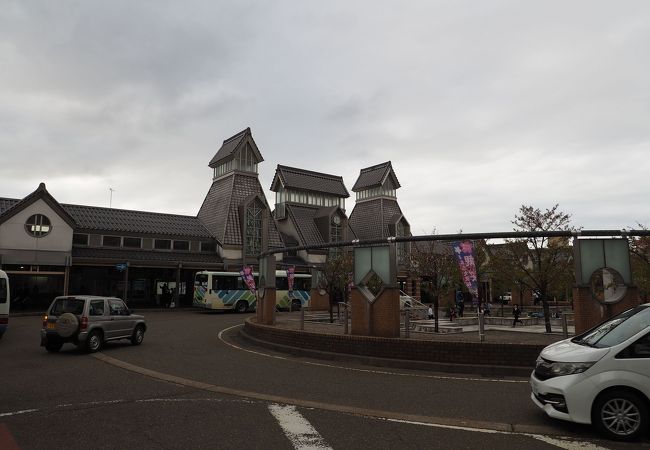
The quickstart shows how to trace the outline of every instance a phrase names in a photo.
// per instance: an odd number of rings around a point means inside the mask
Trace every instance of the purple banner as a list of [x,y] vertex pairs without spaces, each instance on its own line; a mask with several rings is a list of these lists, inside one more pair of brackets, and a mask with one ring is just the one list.
[[252,267],[244,266],[240,273],[242,279],[249,289],[252,294],[256,295],[256,287]]
[[295,267],[293,266],[292,266],[287,268],[286,273],[287,271],[288,286],[288,290],[291,291],[293,290],[294,280]]
[[474,299],[478,299],[478,286],[476,266],[475,258],[473,249],[473,245],[471,241],[464,241],[462,242],[455,242],[452,244],[453,250],[457,258],[462,276],[464,282]]

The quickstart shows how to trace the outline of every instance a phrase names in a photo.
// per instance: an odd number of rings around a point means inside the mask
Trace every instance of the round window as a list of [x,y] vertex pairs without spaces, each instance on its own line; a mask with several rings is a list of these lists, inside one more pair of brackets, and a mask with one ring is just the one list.
[[612,268],[602,268],[594,271],[590,279],[590,284],[592,297],[601,303],[608,304],[615,303],[623,299],[627,292],[627,288],[620,273]]
[[28,218],[25,224],[25,228],[28,234],[34,237],[42,237],[48,235],[52,228],[49,218],[44,215],[40,214],[35,214]]

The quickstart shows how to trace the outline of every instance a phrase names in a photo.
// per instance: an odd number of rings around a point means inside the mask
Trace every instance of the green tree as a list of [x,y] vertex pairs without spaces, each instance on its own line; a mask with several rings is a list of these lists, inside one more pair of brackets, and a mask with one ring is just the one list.
[[[515,283],[522,289],[529,289],[536,294],[543,307],[546,332],[551,332],[549,299],[552,293],[561,291],[573,277],[573,262],[572,251],[568,238],[550,238],[545,236],[534,238],[510,239],[506,240],[505,244],[492,251],[492,259],[494,264],[501,276]],[[558,210],[559,205],[557,204],[551,208],[544,211],[530,206],[522,205],[512,222],[514,226],[513,231],[523,232],[575,231],[570,222],[571,216]]]

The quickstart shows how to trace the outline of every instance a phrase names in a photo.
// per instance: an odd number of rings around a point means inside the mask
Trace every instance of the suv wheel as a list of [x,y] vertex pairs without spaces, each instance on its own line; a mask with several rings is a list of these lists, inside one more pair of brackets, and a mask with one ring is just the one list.
[[134,345],[140,345],[142,342],[144,338],[144,327],[142,326],[137,326],[134,331],[131,338],[131,343]]
[[56,353],[57,352],[62,348],[63,344],[63,342],[57,339],[48,339],[45,344],[45,347],[48,352]]
[[597,400],[594,405],[592,413],[592,421],[604,435],[611,439],[627,441],[634,440],[647,430],[648,426],[648,412],[647,407],[643,400],[638,395],[626,390],[611,390],[601,395]]
[[85,348],[87,352],[92,353],[97,352],[101,348],[102,342],[102,337],[101,332],[97,331],[92,331],[88,336],[85,343]]

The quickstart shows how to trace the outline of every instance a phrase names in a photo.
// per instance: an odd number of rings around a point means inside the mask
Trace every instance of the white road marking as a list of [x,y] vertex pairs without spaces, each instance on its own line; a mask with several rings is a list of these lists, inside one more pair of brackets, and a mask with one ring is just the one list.
[[406,377],[434,379],[443,380],[465,381],[482,382],[499,383],[528,384],[529,380],[515,380],[487,378],[460,377],[456,376],[431,375],[421,374],[401,373],[379,370],[362,369],[308,361],[300,361],[291,358],[268,354],[244,348],[228,342],[223,339],[223,333],[237,327],[244,326],[240,324],[225,329],[218,333],[218,337],[223,343],[238,350],[274,359],[290,361],[297,363],[321,367],[333,368],[350,371]]
[[295,449],[305,450],[310,449],[332,449],[312,426],[297,410],[295,406],[283,406],[276,404],[271,404],[267,407],[271,413],[276,419]]
[[589,442],[577,441],[567,437],[551,437],[538,434],[514,432],[458,426],[419,422],[387,418],[386,421],[438,428],[449,429],[489,434],[500,434],[518,436],[524,436],[539,440],[554,446],[567,450],[608,450],[608,449]]
[[23,410],[11,412],[4,413],[0,413],[0,417],[4,417],[13,416],[17,415],[30,413],[40,411],[37,409],[30,409],[26,410]]

